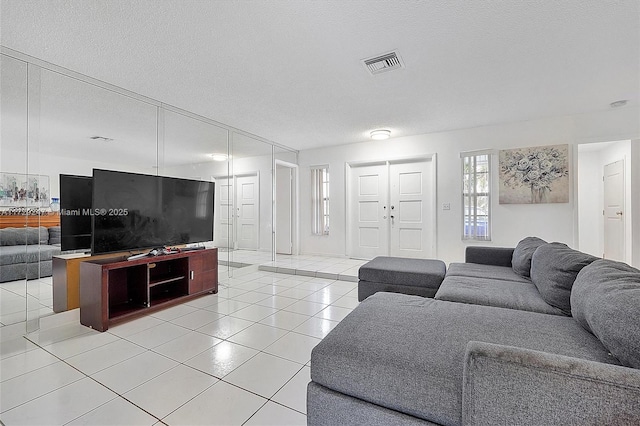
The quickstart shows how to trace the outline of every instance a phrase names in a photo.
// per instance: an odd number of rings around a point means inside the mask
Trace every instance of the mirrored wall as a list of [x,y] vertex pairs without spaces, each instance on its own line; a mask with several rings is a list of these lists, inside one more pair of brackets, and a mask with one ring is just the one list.
[[[2,87],[0,158],[0,227],[27,230],[28,235],[15,235],[3,230],[0,240],[3,260],[0,273],[1,326],[27,321],[27,331],[37,330],[39,317],[54,313],[54,293],[53,256],[80,256],[84,250],[61,253],[56,229],[59,219],[60,175],[91,176],[95,168],[202,180],[215,182],[214,221],[214,239],[204,244],[219,248],[219,270],[221,282],[249,267],[274,260],[276,251],[276,168],[288,167],[295,170],[297,153],[256,136],[206,118],[8,50],[4,48],[0,58]],[[295,225],[292,219],[280,229],[291,233],[291,249],[295,249]],[[281,207],[295,201],[295,185],[290,183],[291,193]]]

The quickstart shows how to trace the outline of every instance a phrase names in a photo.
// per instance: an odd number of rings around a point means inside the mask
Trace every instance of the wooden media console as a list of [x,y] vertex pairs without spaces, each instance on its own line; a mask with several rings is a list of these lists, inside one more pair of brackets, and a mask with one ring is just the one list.
[[123,256],[83,261],[80,265],[80,323],[103,332],[111,325],[165,308],[205,294],[218,292],[218,249],[214,248],[156,256],[151,256],[129,261]]

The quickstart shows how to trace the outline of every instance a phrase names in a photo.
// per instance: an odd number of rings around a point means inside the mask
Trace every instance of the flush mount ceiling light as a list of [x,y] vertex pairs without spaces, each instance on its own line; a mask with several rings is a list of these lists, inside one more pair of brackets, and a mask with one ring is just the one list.
[[211,156],[214,161],[221,161],[219,162],[225,161],[229,158],[227,154],[219,153],[218,153],[211,154]]
[[390,138],[391,132],[390,130],[384,129],[378,129],[370,132],[370,137],[375,140],[382,140]]
[[626,105],[628,101],[626,100],[617,100],[619,101],[615,101],[611,103],[610,102],[610,107],[615,108],[621,107]]

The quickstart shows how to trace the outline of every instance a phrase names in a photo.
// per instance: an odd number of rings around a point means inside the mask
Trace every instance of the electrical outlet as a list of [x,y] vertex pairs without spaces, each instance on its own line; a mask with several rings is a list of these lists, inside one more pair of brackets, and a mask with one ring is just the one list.
[[451,208],[450,203],[443,203],[442,208],[444,210],[450,210]]

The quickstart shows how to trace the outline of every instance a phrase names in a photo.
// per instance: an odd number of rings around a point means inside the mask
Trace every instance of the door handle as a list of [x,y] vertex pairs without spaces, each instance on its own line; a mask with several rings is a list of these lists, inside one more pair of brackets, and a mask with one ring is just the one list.
[[623,214],[623,212],[622,211],[618,211],[617,213],[616,211],[616,215],[622,216]]

